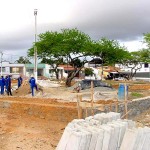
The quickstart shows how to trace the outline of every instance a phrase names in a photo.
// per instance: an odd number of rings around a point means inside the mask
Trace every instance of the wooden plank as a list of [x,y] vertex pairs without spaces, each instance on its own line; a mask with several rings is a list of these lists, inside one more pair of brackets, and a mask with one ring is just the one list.
[[77,93],[77,105],[78,115],[78,119],[80,119],[80,110],[79,97]]
[[127,105],[128,105],[127,100],[127,88],[126,81],[124,85],[126,87],[124,89],[126,90],[124,91],[125,97],[125,112],[126,116],[125,116],[127,120],[128,118],[128,113],[127,115],[128,110]]
[[93,81],[91,79],[91,109],[92,115],[94,115],[93,104],[93,97],[94,93],[93,88]]

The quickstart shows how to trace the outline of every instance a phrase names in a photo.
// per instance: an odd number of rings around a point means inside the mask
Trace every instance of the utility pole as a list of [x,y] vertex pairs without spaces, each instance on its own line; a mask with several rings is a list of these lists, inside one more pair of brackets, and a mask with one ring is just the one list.
[[34,76],[37,82],[37,49],[36,45],[37,39],[37,9],[34,9],[35,23],[35,37],[34,50]]
[[3,53],[1,52],[0,51],[1,55],[1,77],[2,75],[2,59]]

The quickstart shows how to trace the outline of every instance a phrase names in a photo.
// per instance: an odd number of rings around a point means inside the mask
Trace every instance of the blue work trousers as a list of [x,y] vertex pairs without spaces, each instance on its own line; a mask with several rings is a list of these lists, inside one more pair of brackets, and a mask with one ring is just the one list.
[[1,95],[5,94],[4,93],[4,85],[2,85],[1,88]]
[[37,85],[33,85],[35,86],[31,86],[32,97],[33,95],[34,97],[34,88],[35,88],[37,92]]

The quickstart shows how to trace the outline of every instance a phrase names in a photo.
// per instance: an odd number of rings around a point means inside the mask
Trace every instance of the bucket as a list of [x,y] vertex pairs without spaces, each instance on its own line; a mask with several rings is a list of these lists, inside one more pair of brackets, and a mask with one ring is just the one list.
[[118,90],[118,100],[125,100],[125,86],[126,88],[126,99],[128,96],[128,86],[123,84],[120,84]]

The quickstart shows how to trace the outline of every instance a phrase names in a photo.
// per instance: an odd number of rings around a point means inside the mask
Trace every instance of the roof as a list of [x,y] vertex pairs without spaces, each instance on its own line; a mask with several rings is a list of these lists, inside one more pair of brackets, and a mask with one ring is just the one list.
[[74,70],[75,68],[70,65],[60,65],[58,66],[64,68],[64,70]]

